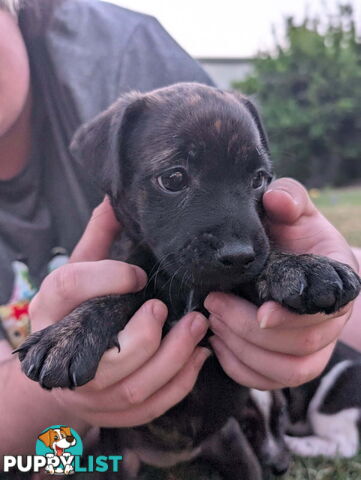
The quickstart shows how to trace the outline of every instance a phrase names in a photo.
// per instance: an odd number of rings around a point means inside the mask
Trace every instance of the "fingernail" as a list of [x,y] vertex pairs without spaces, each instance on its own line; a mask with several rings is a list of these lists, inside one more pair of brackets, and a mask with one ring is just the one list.
[[273,312],[265,312],[260,319],[259,323],[259,327],[262,329],[265,329],[269,327],[270,326],[270,322],[271,314]]
[[290,200],[294,203],[295,206],[298,206],[299,204],[298,200],[288,191],[285,189],[275,187],[277,188],[271,188],[266,191],[264,195],[265,196],[273,192],[281,192],[288,196]]
[[147,281],[147,276],[145,272],[140,268],[136,266],[134,266],[134,271],[136,278],[138,288],[141,289],[146,285]]
[[216,293],[210,293],[206,298],[204,305],[207,310],[212,313],[220,315],[223,308],[224,302],[220,294]]
[[277,303],[272,301],[268,301],[259,308],[257,314],[257,318],[259,326],[262,329],[272,328],[280,324],[280,322],[282,319],[282,310],[281,305]]
[[153,301],[152,306],[152,312],[154,317],[161,320],[165,321],[167,317],[167,310],[168,312],[166,305],[164,304],[160,301],[156,300],[157,301]]
[[269,319],[265,318],[262,318],[259,325],[261,329],[266,329],[267,327],[267,320]]
[[191,333],[193,336],[197,341],[201,339],[205,334],[207,330],[208,326],[207,322],[204,316],[200,314],[197,314],[193,319],[191,323],[190,328]]
[[209,350],[209,349],[201,346],[195,358],[194,362],[196,366],[200,368],[204,363],[212,354],[211,350]]
[[213,313],[209,318],[210,327],[213,332],[216,333],[220,332],[224,327],[224,325],[222,321],[216,316]]

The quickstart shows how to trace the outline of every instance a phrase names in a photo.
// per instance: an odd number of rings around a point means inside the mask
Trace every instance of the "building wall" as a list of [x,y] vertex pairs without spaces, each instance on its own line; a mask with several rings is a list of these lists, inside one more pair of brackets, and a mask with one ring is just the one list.
[[246,59],[242,58],[238,59],[232,58],[233,59],[211,58],[199,58],[198,60],[204,69],[219,87],[227,89],[232,87],[232,83],[244,79],[248,74],[252,72],[252,59]]

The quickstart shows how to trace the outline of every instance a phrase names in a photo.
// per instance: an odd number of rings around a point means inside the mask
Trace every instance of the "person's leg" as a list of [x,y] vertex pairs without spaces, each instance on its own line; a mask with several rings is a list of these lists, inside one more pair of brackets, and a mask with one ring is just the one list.
[[[342,334],[340,339],[344,342],[357,350],[361,351],[361,293],[355,301],[352,314],[348,322],[343,330]],[[359,272],[361,276],[361,248],[354,248],[353,251],[358,261],[360,267]]]

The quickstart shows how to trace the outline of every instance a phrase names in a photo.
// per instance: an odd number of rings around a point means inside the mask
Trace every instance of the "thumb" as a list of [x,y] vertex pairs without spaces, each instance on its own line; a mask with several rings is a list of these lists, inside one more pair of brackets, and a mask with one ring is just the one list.
[[263,203],[268,217],[273,223],[290,224],[296,223],[299,220],[301,216],[309,216],[316,213],[316,209],[309,197],[305,188],[298,182],[290,178],[281,178],[271,183],[267,191],[263,197]]
[[108,257],[110,249],[116,237],[121,232],[121,226],[115,216],[108,197],[105,197],[102,203],[94,209],[92,215],[82,236],[75,248],[70,258],[70,262],[95,261],[105,259]]

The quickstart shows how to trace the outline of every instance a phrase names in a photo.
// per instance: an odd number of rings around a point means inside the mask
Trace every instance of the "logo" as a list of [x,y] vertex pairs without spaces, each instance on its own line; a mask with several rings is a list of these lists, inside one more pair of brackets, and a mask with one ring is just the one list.
[[36,455],[46,457],[47,459],[46,471],[51,474],[66,474],[74,473],[74,456],[81,457],[83,450],[82,442],[77,432],[69,427],[57,425],[49,428],[40,434],[36,443]]
[[15,469],[21,472],[39,472],[42,468],[47,473],[53,475],[68,475],[81,472],[104,472],[109,471],[118,472],[119,464],[122,460],[122,456],[95,456],[90,455],[82,459],[83,449],[82,440],[77,432],[69,426],[61,425],[55,425],[46,429],[38,435],[36,442],[35,449],[36,456],[17,456],[5,455],[3,460],[4,468],[4,472],[9,472]]

